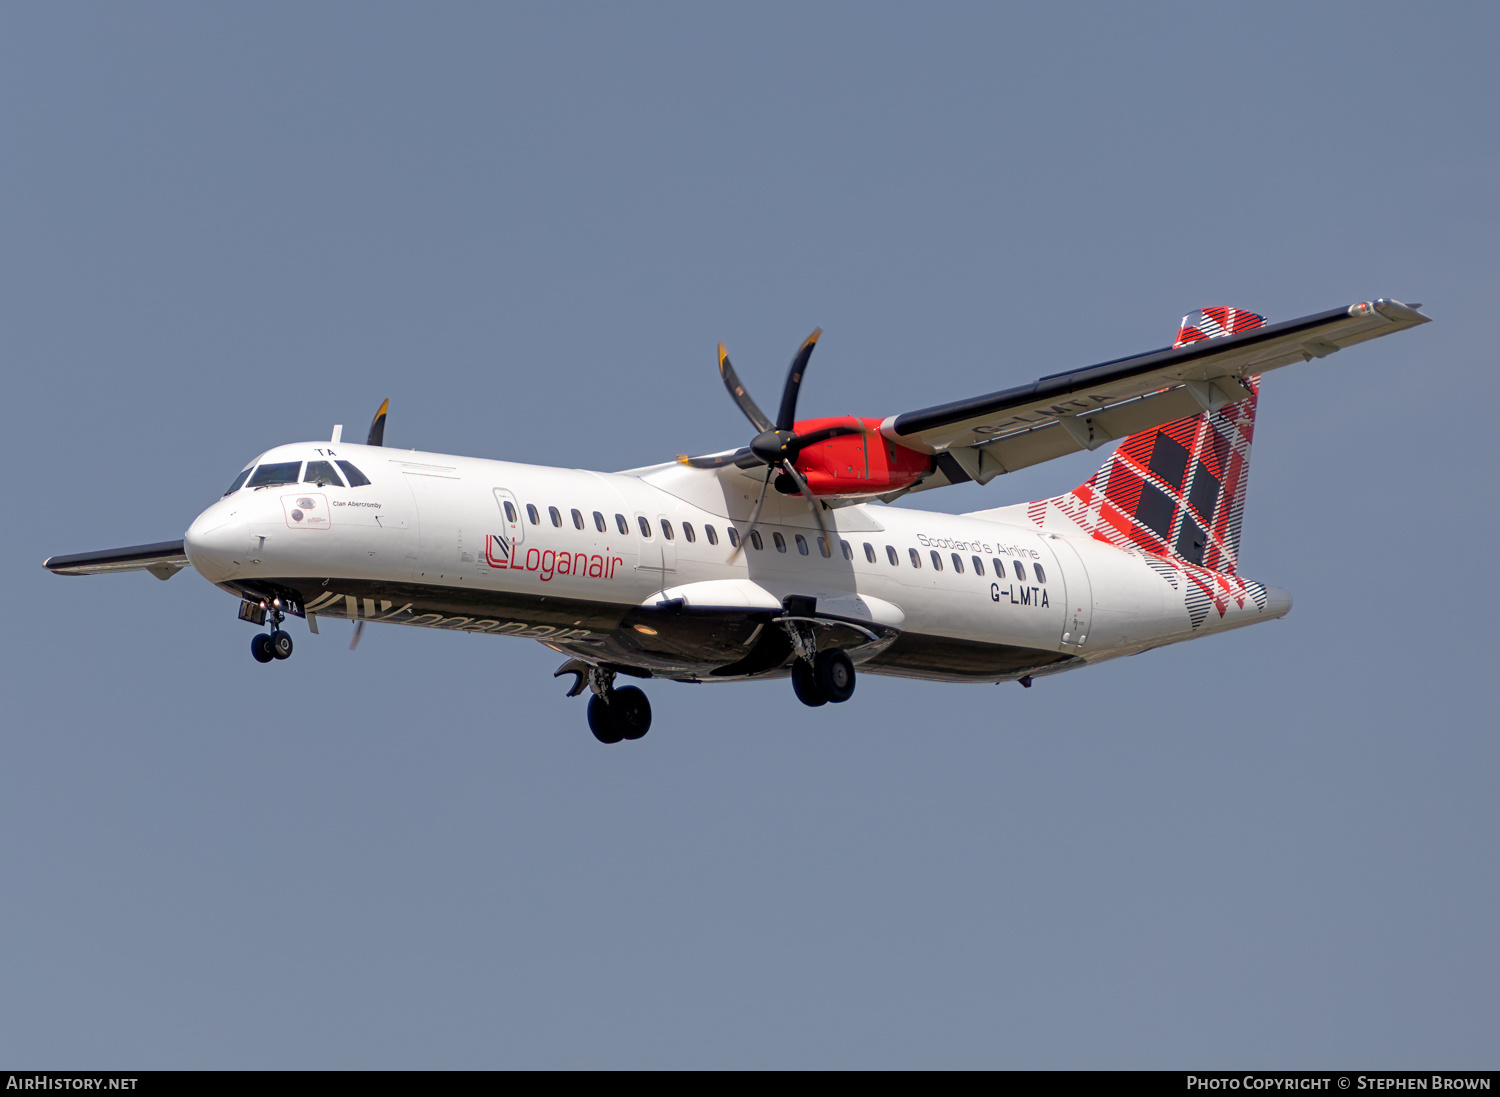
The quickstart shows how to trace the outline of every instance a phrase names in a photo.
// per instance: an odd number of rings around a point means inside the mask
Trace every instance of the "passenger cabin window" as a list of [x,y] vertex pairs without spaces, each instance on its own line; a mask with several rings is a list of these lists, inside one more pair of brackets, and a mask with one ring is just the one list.
[[1006,573],[1003,561],[997,558],[992,558],[992,564],[994,569],[994,573],[997,578],[1004,578]]
[[1036,579],[1039,584],[1046,584],[1046,579],[1045,572],[1039,563],[1033,563],[1032,567]]
[[696,534],[694,528],[690,522],[684,522],[682,528],[684,539],[689,543],[694,543],[696,540]]
[[560,528],[562,525],[562,519],[559,509],[551,505],[548,509],[549,517],[553,526]]
[[935,550],[931,550],[930,555],[934,570],[939,572],[943,570],[943,565],[942,558],[939,552]]
[[371,482],[364,474],[348,461],[337,459],[336,463],[343,471],[349,487],[353,488],[363,486],[368,486]]
[[912,566],[917,569],[921,569],[921,559],[918,550],[914,548],[909,548],[909,555]]
[[246,486],[252,488],[298,483],[302,462],[296,461],[261,465],[250,478]]
[[985,575],[984,567],[981,558],[976,555],[971,557],[974,570],[976,575],[981,576]]
[[787,550],[786,542],[782,534],[778,531],[773,531],[773,542],[778,552],[785,553]]
[[1012,561],[1013,572],[1017,580],[1023,583],[1027,582],[1024,567],[1020,561]]
[[605,518],[601,512],[595,511],[593,517],[597,531],[602,533],[607,532],[607,526]]
[[327,461],[309,461],[303,476],[303,482],[314,482],[320,486],[330,483],[340,487],[345,486],[331,463]]
[[623,514],[617,513],[615,516],[617,529],[621,535],[629,535],[629,526]]
[[665,539],[670,541],[674,539],[674,533],[673,528],[670,522],[664,518],[660,520],[661,529]]
[[518,519],[517,511],[511,501],[505,500],[503,503],[503,507],[507,520],[513,524],[517,523]]
[[794,537],[798,552],[802,555],[807,556],[809,551],[806,539],[800,534],[795,534]]
[[705,535],[707,540],[710,545],[718,545],[718,536],[714,526],[711,524],[705,524]]
[[893,546],[887,545],[886,550],[888,560],[891,566],[899,566],[899,558],[897,552]]
[[871,543],[864,543],[863,547],[865,556],[868,562],[873,564],[877,562],[877,556],[874,548]]
[[652,536],[651,527],[647,519],[643,516],[638,516],[638,524],[642,537],[649,540]]
[[758,551],[763,549],[764,545],[759,530],[751,530],[749,537],[751,543],[754,549]]
[[954,570],[958,574],[962,574],[964,570],[962,559],[957,553],[952,553],[951,558]]
[[241,488],[254,468],[247,468],[241,471],[224,494],[226,496],[232,494]]
[[571,518],[576,529],[581,531],[585,529],[585,525],[584,518],[580,510],[575,508],[571,510]]
[[851,544],[846,540],[841,540],[841,547],[843,555],[846,560],[853,561],[853,552]]
[[540,525],[538,508],[533,504],[526,504],[526,511],[530,524],[535,525]]

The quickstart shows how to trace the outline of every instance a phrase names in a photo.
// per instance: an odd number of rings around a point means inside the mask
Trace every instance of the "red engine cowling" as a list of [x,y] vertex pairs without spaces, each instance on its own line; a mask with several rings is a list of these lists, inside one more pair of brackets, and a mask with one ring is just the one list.
[[819,497],[873,497],[912,486],[932,469],[932,457],[892,442],[880,433],[881,419],[845,417],[800,420],[793,427],[798,435],[834,426],[858,425],[864,428],[863,433],[843,435],[806,447],[798,457],[794,466],[805,479],[812,494]]

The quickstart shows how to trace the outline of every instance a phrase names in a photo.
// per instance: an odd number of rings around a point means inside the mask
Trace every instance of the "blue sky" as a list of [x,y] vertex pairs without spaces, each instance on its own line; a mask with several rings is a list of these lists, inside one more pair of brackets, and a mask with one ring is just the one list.
[[[1496,857],[1492,439],[1483,424],[1496,272],[1495,10],[1487,5],[888,5],[9,5],[0,16],[0,281],[8,364],[6,722],[0,752],[0,1061],[32,1067],[1492,1067],[1499,1024]],[[1261,400],[1241,571],[1295,594],[1285,621],[1042,681],[1031,690],[863,678],[850,705],[805,710],[785,683],[651,687],[656,727],[634,747],[600,748],[554,679],[555,653],[519,641],[372,628],[352,655],[337,624],[271,669],[253,664],[233,600],[192,574],[60,579],[39,568],[46,555],[173,538],[265,447],[362,427],[389,395],[389,445],[612,470],[742,444],[746,428],[713,371],[719,339],[764,405],[803,335],[825,328],[800,410],[882,416],[1165,345],[1192,308],[1229,303],[1280,320],[1379,296],[1424,302],[1434,324],[1268,377]],[[1097,453],[912,501],[957,512],[1054,494],[1088,477]]]

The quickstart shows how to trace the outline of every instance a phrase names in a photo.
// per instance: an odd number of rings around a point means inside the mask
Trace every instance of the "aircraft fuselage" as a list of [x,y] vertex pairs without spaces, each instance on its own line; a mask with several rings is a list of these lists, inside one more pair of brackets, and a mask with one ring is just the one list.
[[628,674],[705,681],[787,673],[792,651],[769,622],[789,605],[846,625],[827,634],[865,671],[951,681],[999,681],[1031,677],[1284,615],[1291,601],[1283,591],[1094,540],[1045,532],[1026,522],[874,505],[846,506],[824,512],[834,543],[825,545],[804,500],[771,494],[753,534],[740,548],[762,480],[758,470],[724,480],[680,465],[613,474],[339,443],[303,443],[279,447],[259,457],[259,466],[315,462],[339,459],[355,464],[369,482],[359,487],[309,480],[238,489],[210,506],[186,531],[185,551],[194,568],[217,585],[251,601],[279,596],[314,619],[341,618],[523,637]]

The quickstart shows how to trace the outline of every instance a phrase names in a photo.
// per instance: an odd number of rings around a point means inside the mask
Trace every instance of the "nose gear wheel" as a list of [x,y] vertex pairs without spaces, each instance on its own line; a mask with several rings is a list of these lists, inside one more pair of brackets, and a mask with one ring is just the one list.
[[252,656],[257,662],[266,663],[276,660],[284,660],[290,657],[294,648],[292,636],[281,628],[285,615],[280,597],[261,602],[259,607],[270,620],[272,631],[268,634],[264,633],[256,635],[252,640],[251,645]]

